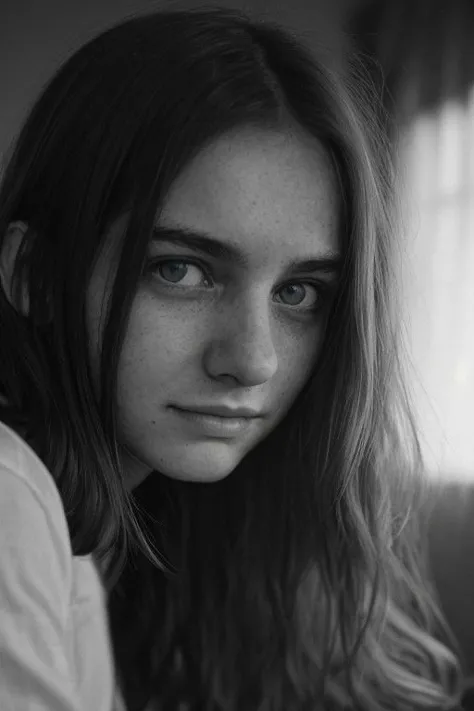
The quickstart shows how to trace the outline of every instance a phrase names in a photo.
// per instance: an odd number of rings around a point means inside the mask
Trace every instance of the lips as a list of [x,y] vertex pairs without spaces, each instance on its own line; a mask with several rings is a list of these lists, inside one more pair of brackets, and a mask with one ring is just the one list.
[[228,408],[225,415],[215,413],[222,412],[222,408],[212,408],[212,411],[203,412],[203,411],[190,410],[174,406],[171,406],[171,410],[179,417],[182,423],[186,425],[187,436],[195,436],[214,439],[233,439],[246,432],[251,428],[254,422],[260,418],[254,416],[235,416],[234,412],[242,412],[242,410],[235,410],[230,414]]
[[248,419],[253,419],[264,416],[259,410],[248,407],[232,407],[224,405],[200,405],[180,406],[174,405],[171,407],[187,412],[224,418],[237,419],[245,418]]

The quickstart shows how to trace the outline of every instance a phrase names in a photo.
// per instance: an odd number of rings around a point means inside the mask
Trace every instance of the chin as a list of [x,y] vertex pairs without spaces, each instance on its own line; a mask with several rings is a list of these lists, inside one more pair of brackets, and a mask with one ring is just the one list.
[[162,474],[170,478],[186,481],[190,481],[208,483],[220,481],[230,475],[241,461],[242,457],[231,456],[231,454],[228,450],[207,452],[197,451],[190,451],[186,457],[183,457],[182,448],[181,453],[165,458],[160,458],[159,466],[156,467]]
[[159,471],[160,473],[169,478],[183,481],[209,483],[216,482],[222,480],[231,474],[235,467],[231,469],[211,468],[204,470],[200,468],[188,469],[181,468],[178,470],[161,467]]

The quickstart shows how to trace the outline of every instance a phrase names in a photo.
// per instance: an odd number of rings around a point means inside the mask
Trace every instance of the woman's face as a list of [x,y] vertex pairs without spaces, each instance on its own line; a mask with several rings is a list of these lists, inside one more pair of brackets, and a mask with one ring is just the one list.
[[[132,487],[154,469],[176,479],[213,482],[230,474],[246,454],[270,433],[286,414],[310,376],[322,344],[328,311],[337,287],[337,262],[331,272],[320,269],[317,260],[337,258],[340,249],[338,196],[333,168],[319,143],[302,135],[253,129],[236,132],[216,140],[193,160],[174,184],[157,219],[155,237],[148,249],[148,264],[134,301],[118,370],[118,400],[120,435]],[[89,292],[89,320],[94,344],[99,342],[101,306],[106,287],[108,260],[104,257],[96,269]],[[111,236],[123,229],[123,220],[112,227]]]

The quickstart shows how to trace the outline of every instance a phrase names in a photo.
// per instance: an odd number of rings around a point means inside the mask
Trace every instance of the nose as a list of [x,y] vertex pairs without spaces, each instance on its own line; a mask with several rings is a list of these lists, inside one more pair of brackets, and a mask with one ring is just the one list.
[[267,303],[260,305],[254,303],[248,306],[241,303],[236,309],[235,303],[233,308],[222,314],[220,319],[216,323],[215,334],[204,353],[204,366],[207,373],[214,379],[221,379],[231,377],[244,387],[256,386],[265,383],[275,375],[278,367],[278,362]]

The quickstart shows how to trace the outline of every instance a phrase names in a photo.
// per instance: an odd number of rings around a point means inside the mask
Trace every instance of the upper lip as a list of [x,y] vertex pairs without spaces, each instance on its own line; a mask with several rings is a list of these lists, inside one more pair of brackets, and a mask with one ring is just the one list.
[[197,413],[218,416],[228,418],[254,418],[263,416],[263,413],[248,407],[236,407],[224,405],[211,405],[209,406],[203,405],[197,406],[174,406],[180,409]]

